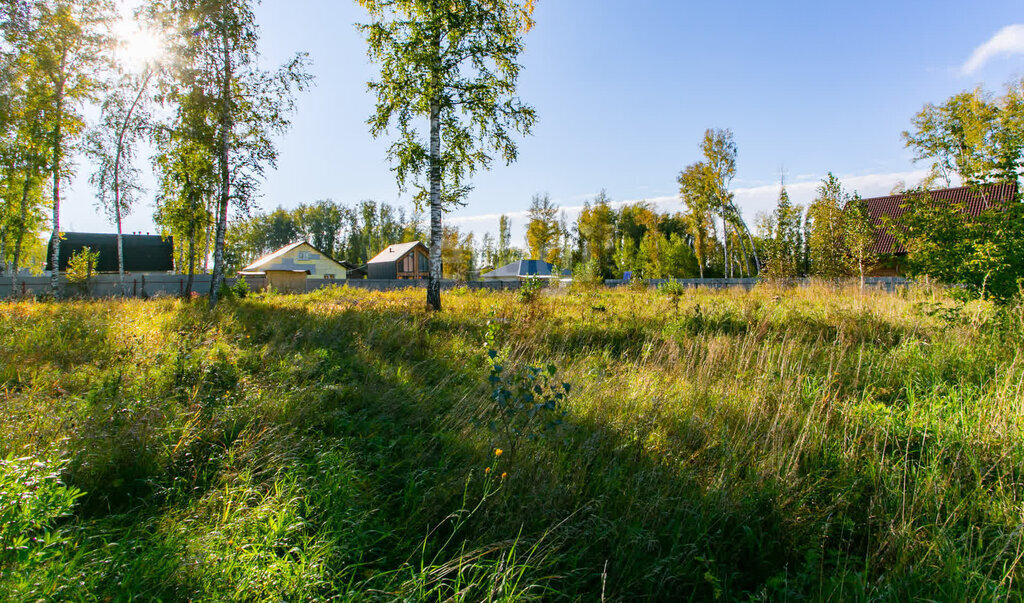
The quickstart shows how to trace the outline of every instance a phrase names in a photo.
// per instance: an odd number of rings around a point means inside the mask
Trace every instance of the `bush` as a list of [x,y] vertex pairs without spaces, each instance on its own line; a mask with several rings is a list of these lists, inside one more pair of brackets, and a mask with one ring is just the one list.
[[529,277],[523,281],[518,292],[519,300],[524,303],[531,303],[537,299],[543,287],[542,281],[535,277]]
[[[60,554],[69,537],[57,524],[58,520],[70,515],[76,500],[83,495],[79,490],[65,486],[58,477],[64,463],[39,461],[28,457],[20,458],[8,457],[0,461],[0,575],[30,575],[34,569]],[[24,590],[32,585],[13,582],[0,582],[0,594],[14,595],[3,590]],[[25,599],[35,599],[32,592],[22,592]]]

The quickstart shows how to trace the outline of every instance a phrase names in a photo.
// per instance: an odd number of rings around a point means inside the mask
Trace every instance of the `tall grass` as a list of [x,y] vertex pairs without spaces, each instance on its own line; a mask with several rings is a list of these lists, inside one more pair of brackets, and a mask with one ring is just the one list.
[[[527,301],[510,294],[460,291],[447,296],[445,314],[426,314],[419,291],[374,293],[340,287],[305,296],[259,296],[223,304],[212,313],[201,303],[181,300],[14,303],[0,307],[0,458],[35,459],[60,469],[46,491],[72,497],[73,516],[41,515],[20,553],[0,556],[0,598],[15,600],[311,600],[744,599],[1020,599],[1024,549],[1022,413],[1024,310],[953,301],[940,290],[920,288],[893,294],[821,285],[795,289],[760,287],[752,292],[687,290],[682,296],[635,290],[554,290]],[[524,366],[557,366],[557,380],[572,383],[565,428],[509,440],[486,425],[494,413],[488,347],[497,348],[509,374]],[[7,500],[0,507],[31,516],[30,496]]]

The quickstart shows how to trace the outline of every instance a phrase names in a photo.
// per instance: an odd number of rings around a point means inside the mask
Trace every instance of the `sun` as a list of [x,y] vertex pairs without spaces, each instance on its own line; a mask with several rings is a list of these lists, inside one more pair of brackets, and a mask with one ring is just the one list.
[[158,34],[151,30],[143,28],[134,19],[126,18],[120,20],[115,28],[115,34],[119,42],[119,54],[122,61],[125,65],[134,70],[141,70],[151,65],[162,57],[165,51],[165,43]]

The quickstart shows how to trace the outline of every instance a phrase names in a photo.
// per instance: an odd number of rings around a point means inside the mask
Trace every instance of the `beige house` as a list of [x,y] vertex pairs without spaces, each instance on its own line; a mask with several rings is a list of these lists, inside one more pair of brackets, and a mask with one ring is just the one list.
[[307,279],[316,281],[333,280],[346,280],[347,268],[307,242],[303,241],[290,244],[258,259],[238,272],[241,276],[265,279],[263,285],[271,285],[279,291],[304,291]]

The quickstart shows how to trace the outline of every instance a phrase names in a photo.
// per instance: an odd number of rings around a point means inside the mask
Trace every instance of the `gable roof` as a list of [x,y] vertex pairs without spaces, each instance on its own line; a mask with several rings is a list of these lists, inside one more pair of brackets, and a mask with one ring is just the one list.
[[390,262],[396,262],[418,246],[423,248],[425,252],[429,252],[428,248],[420,241],[390,245],[373,258],[368,261],[368,264]]
[[[124,271],[129,272],[170,272],[174,270],[174,251],[173,240],[171,236],[122,234],[122,250],[124,258]],[[83,233],[65,232],[60,241],[60,258],[59,271],[66,271],[71,256],[86,247],[99,252],[97,272],[118,273],[117,237],[116,233]],[[47,267],[52,266],[52,237],[47,248]]]
[[[931,203],[938,205],[963,204],[965,213],[972,217],[978,217],[985,210],[1011,202],[1016,198],[1017,183],[1008,183],[977,187],[960,187],[928,191]],[[876,241],[873,252],[877,254],[903,254],[907,251],[897,240],[891,231],[883,227],[883,220],[886,216],[891,219],[894,227],[898,228],[902,226],[900,219],[909,211],[909,204],[914,203],[920,198],[918,194],[912,193],[864,199],[875,234]]]
[[482,275],[481,278],[516,278],[533,276],[540,277],[550,277],[552,274],[552,269],[553,265],[545,261],[539,260],[518,260]]
[[314,251],[320,254],[324,259],[339,265],[343,269],[347,269],[344,265],[329,256],[306,241],[299,241],[285,246],[273,252],[261,257],[241,270],[245,272],[257,271],[283,257],[292,251],[303,246],[307,246]]

